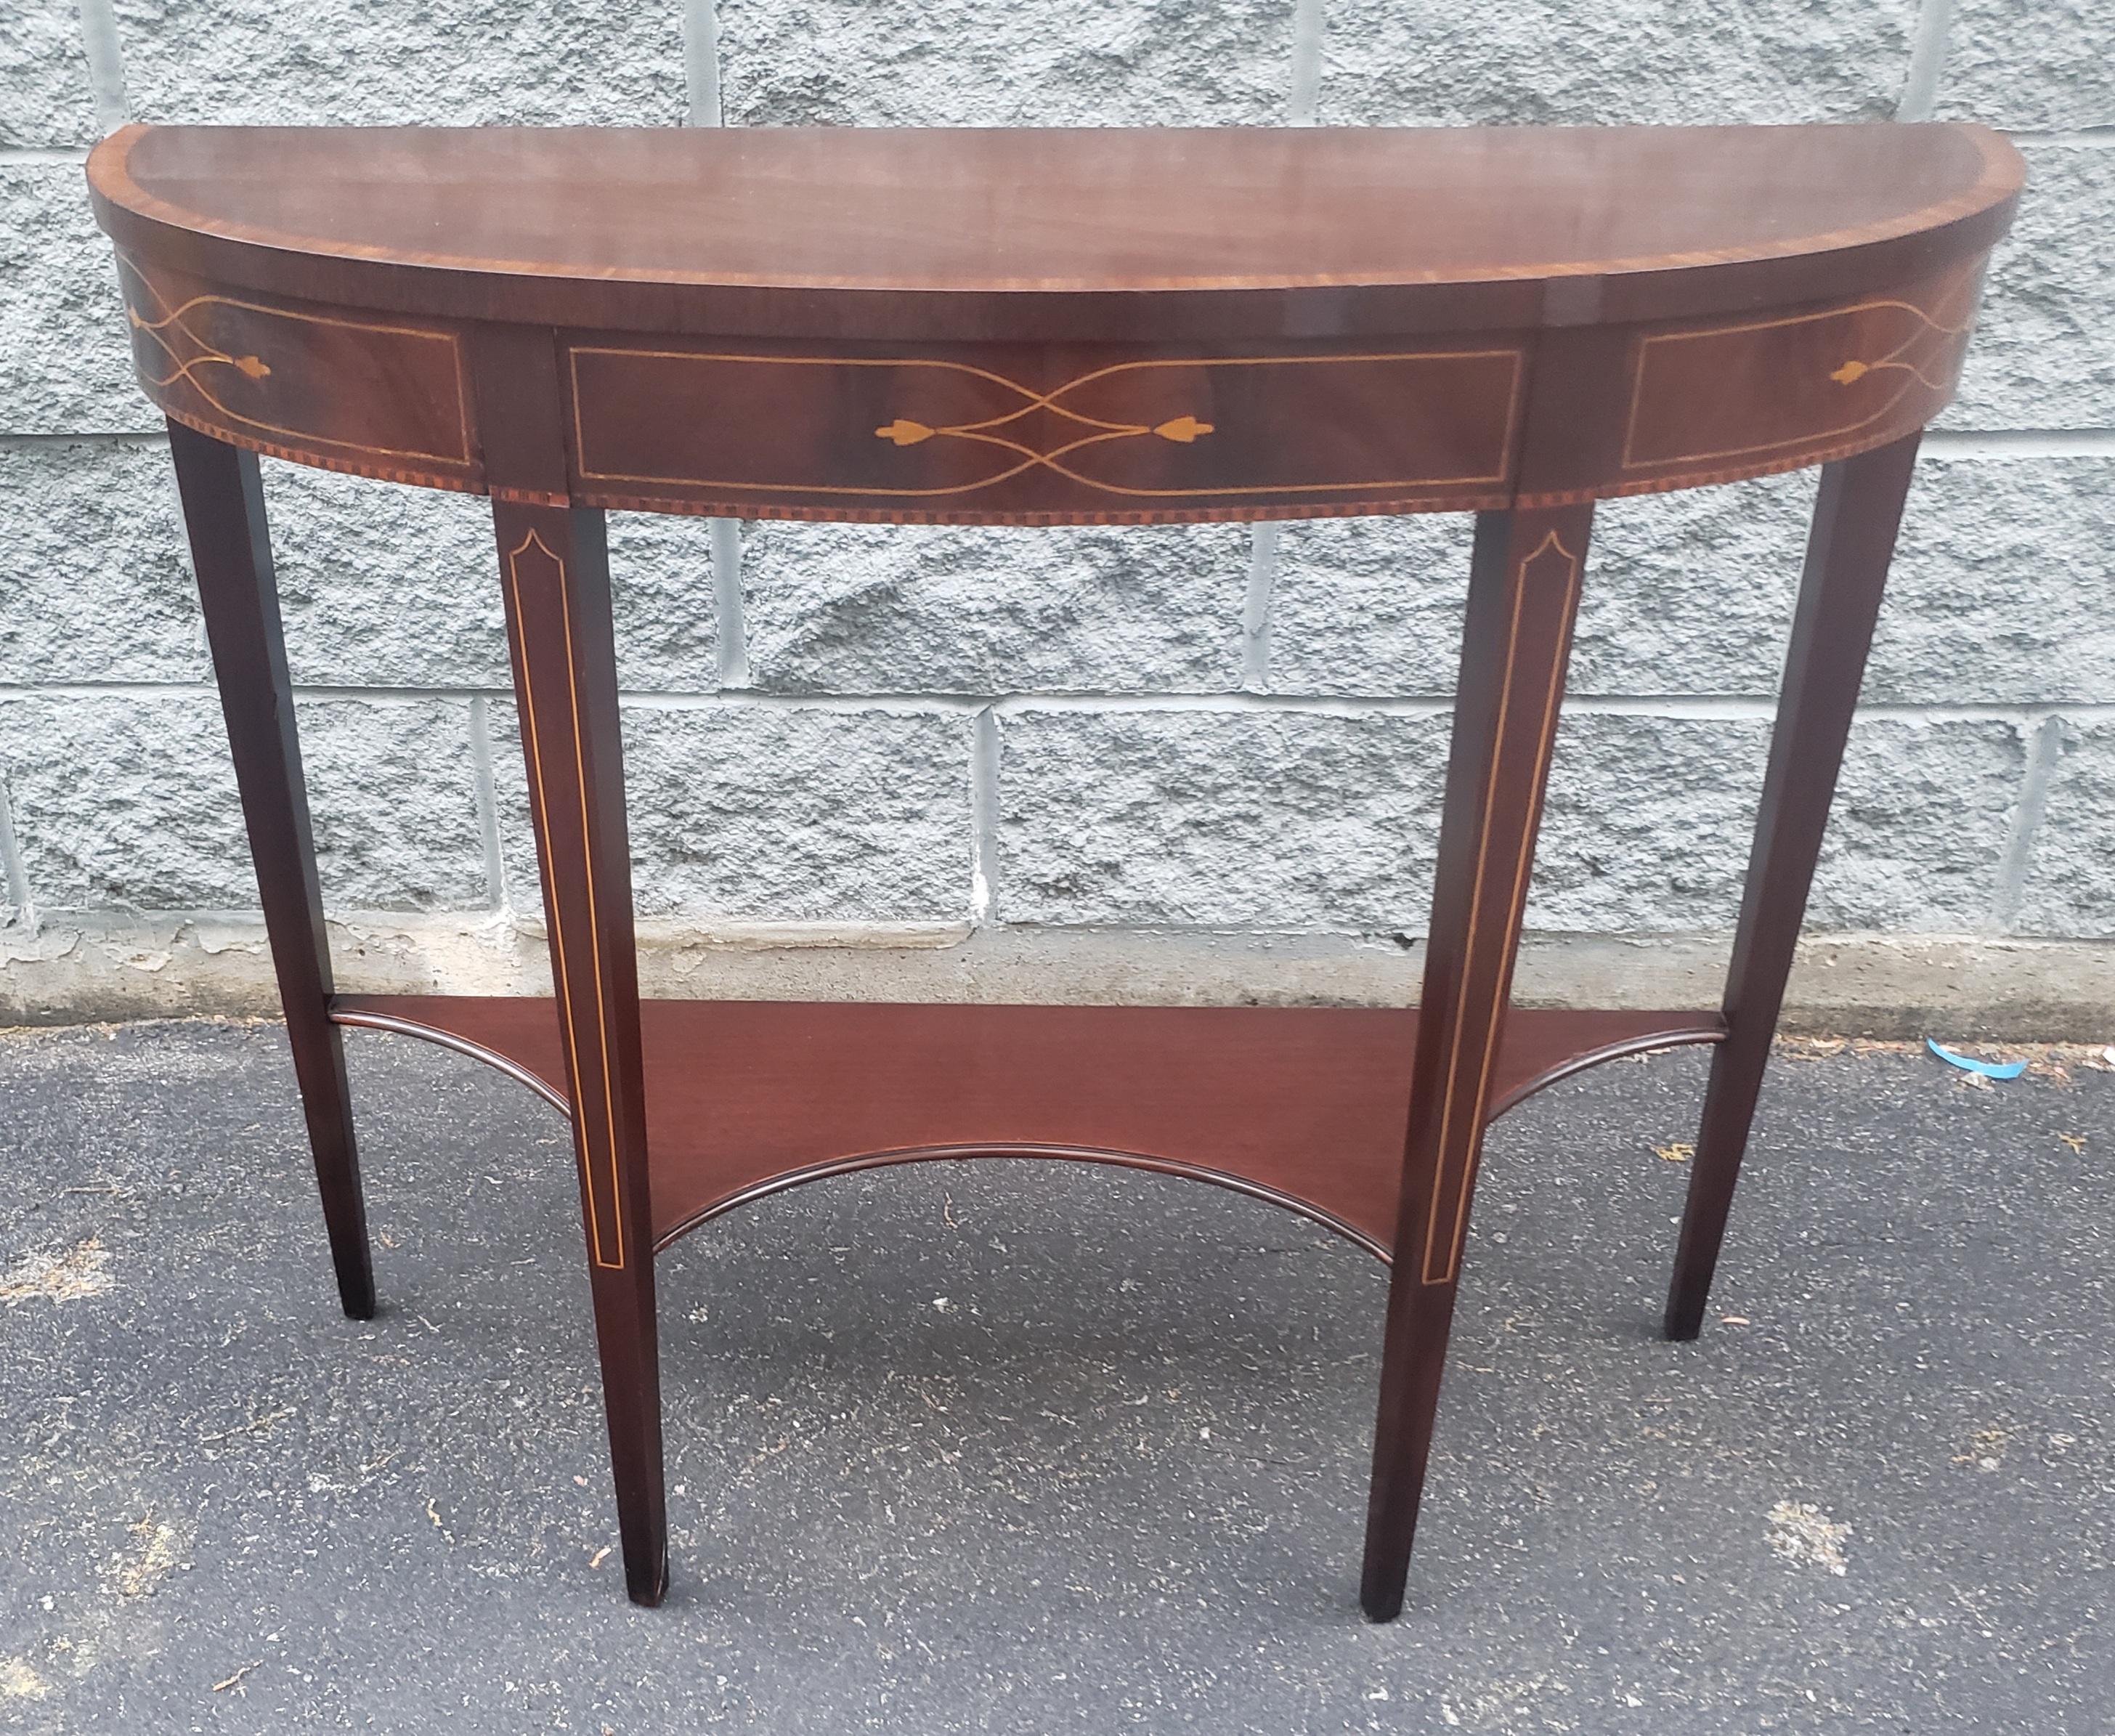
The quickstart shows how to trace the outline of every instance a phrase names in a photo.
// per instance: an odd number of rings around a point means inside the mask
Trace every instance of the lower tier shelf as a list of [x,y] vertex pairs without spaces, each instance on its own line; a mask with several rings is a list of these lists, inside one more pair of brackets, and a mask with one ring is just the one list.
[[[1251,1007],[1115,1007],[652,1000],[640,1011],[655,1246],[734,1206],[810,1179],[891,1163],[973,1156],[1069,1157],[1190,1176],[1273,1201],[1324,1224],[1386,1260],[1392,1243],[1418,1017],[1415,1009]],[[564,1111],[569,1107],[557,1012],[550,999],[340,995],[332,1003],[336,1022],[426,1038],[498,1066]],[[1718,1013],[1516,1009],[1509,1015],[1488,1100],[1493,1119],[1540,1087],[1600,1061],[1670,1046],[1723,1040]]]

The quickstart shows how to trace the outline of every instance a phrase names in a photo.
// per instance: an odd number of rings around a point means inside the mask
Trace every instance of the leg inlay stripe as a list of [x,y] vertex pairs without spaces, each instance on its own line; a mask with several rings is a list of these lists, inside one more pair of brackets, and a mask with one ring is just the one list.
[[1489,770],[1484,793],[1469,913],[1445,1083],[1437,1169],[1420,1274],[1425,1284],[1451,1284],[1457,1273],[1483,1135],[1489,1086],[1510,992],[1493,993],[1475,1086],[1466,1116],[1455,1118],[1461,1051],[1473,985],[1487,861],[1507,750],[1507,736],[1523,611],[1534,567],[1552,552],[1564,563],[1562,623],[1544,679],[1544,697],[1527,810],[1498,950],[1501,960],[1510,959],[1522,916],[1537,832],[1532,819],[1547,771],[1563,683],[1581,563],[1553,530],[1515,568],[1512,604]]
[[[567,570],[563,560],[532,530],[507,556],[517,622],[523,623],[518,676],[525,713],[524,741],[528,751],[532,790],[545,843],[543,866],[553,929],[551,952],[558,999],[568,1035],[567,1054],[573,1064],[573,1123],[586,1205],[592,1256],[597,1266],[622,1268],[625,1261],[608,1028],[593,873],[588,795]],[[583,862],[587,894],[590,955],[601,1063],[599,1083],[603,1121],[608,1134],[606,1163],[610,1203],[610,1234],[607,1250],[594,1179],[595,1161],[588,1127],[593,1110],[578,1059],[581,1049],[567,963],[559,887],[550,862],[549,798],[544,775],[531,674],[519,558],[533,546],[552,563],[557,577],[581,818]]]

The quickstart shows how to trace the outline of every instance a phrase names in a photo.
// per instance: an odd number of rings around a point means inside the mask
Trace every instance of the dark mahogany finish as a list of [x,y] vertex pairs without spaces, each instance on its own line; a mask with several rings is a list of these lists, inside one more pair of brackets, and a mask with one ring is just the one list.
[[123,250],[245,289],[325,301],[358,280],[367,306],[449,319],[844,340],[1091,341],[1310,338],[1644,321],[1730,314],[1866,292],[1985,251],[2004,230],[2021,172],[2012,148],[1987,130],[1953,125],[1755,128],[1022,130],[126,128],[90,167],[100,217]]
[[1744,894],[1725,999],[1727,1040],[1714,1061],[1665,1317],[1667,1336],[1681,1341],[1698,1335],[1811,883],[1912,471],[1918,439],[1915,436],[1826,470],[1819,494]]
[[[714,1215],[787,1186],[875,1164],[979,1155],[1122,1164],[1220,1183],[1301,1211],[1392,1262],[1361,1602],[1376,1620],[1401,1608],[1485,1130],[1529,1091],[1601,1059],[1683,1042],[1718,1044],[1667,1318],[1671,1337],[1698,1330],[1789,970],[1920,429],[1952,393],[1990,246],[2007,229],[2021,180],[2016,154],[1978,127],[983,132],[124,129],[90,159],[96,213],[113,240],[141,382],[167,415],[345,1307],[374,1307],[338,1026],[417,1034],[495,1063],[568,1114],[573,1129],[629,1591],[652,1604],[668,1582],[653,1254]],[[1480,514],[1421,1010],[894,1006],[639,1001],[603,515],[609,507],[757,517],[1006,523],[1186,521],[1450,509]],[[254,454],[490,496],[553,961],[551,999],[333,994]],[[1513,1010],[1510,986],[1595,500],[1823,464],[1826,468],[1723,1012]]]
[[318,1178],[342,1307],[354,1319],[374,1316],[375,1293],[342,1041],[328,1016],[333,984],[258,465],[253,455],[171,423],[172,453],[269,940]]
[[[643,1007],[653,1188],[650,1242],[659,1247],[733,1206],[821,1176],[890,1162],[978,1155],[1067,1156],[1193,1176],[1287,1206],[1385,1259],[1392,1257],[1417,1015],[1415,1009],[1219,1007],[1180,1008],[656,1001]],[[573,1100],[550,1001],[516,998],[337,995],[331,1004],[339,1024],[416,1035],[498,1064],[564,1113]],[[1712,1013],[1521,1010],[1508,1022],[1492,1070],[1486,1118],[1494,1118],[1544,1085],[1598,1061],[1677,1045],[1721,1041],[1723,1022]]]
[[[1929,126],[1503,131],[631,131],[127,128],[101,146],[89,169],[99,217],[115,238],[142,377],[167,413],[241,445],[365,474],[479,490],[494,439],[468,381],[470,333],[491,320],[557,330],[575,504],[756,516],[1018,522],[1278,517],[1355,512],[1489,509],[1689,485],[1820,462],[1913,432],[1947,401],[1966,342],[1984,255],[2008,221],[2021,172],[2012,148],[1980,128]],[[1576,429],[1572,462],[1537,488],[1517,483],[1518,411],[1544,333],[1622,330],[1605,416]]]

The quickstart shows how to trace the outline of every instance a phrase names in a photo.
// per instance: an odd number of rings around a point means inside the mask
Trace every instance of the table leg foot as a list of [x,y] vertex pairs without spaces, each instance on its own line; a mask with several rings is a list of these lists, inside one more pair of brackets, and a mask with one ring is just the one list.
[[596,1274],[595,1314],[621,1545],[627,1593],[631,1601],[646,1606],[658,1605],[666,1592],[669,1573],[658,1369],[650,1276],[643,1287],[626,1274]]
[[669,1566],[664,1539],[657,1565],[647,1570],[634,1571],[629,1554],[626,1558],[627,1595],[631,1601],[643,1607],[656,1608],[663,1601],[669,1585]]
[[1457,1293],[1454,1284],[1410,1286],[1400,1322],[1392,1310],[1388,1331],[1390,1351],[1384,1366],[1360,1591],[1361,1608],[1369,1621],[1390,1622],[1400,1613],[1422,1495]]
[[1666,1338],[1685,1342],[1699,1335],[1791,970],[1919,444],[1916,435],[1826,467],[1820,483],[1723,1003],[1728,1036],[1714,1054],[1664,1317]]
[[375,1315],[376,1297],[341,1034],[328,1016],[333,984],[274,573],[255,456],[171,420],[171,449],[291,1054],[320,1194],[341,1303],[348,1317],[365,1320]]

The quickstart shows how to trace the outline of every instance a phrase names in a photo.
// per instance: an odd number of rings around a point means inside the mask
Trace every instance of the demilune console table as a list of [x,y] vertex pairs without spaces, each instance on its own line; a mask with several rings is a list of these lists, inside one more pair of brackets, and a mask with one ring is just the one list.
[[[1698,1333],[1922,429],[1951,396],[1991,246],[2007,227],[2022,177],[2016,152],[1979,127],[1888,125],[1776,128],[1369,131],[298,130],[128,126],[89,163],[97,217],[113,239],[140,378],[165,416],[344,1308],[366,1318],[375,1305],[339,1027],[413,1033],[495,1064],[569,1114],[574,1133],[627,1587],[650,1605],[668,1582],[654,1255],[722,1211],[805,1181],[882,1164],[980,1156],[1071,1158],[1199,1178],[1289,1206],[1392,1261],[1361,1601],[1375,1620],[1400,1610],[1482,1141],[1492,1120],[1536,1088],[1603,1059],[1681,1043],[1717,1045],[1665,1319],[1672,1338]],[[1478,514],[1423,992],[1418,1010],[640,1002],[603,516],[605,510],[930,523],[1142,523],[1450,511]],[[352,995],[333,991],[255,453],[404,483],[489,495],[548,916],[553,999]],[[1722,1011],[1509,1010],[1511,979],[1595,501],[1825,464]]]

